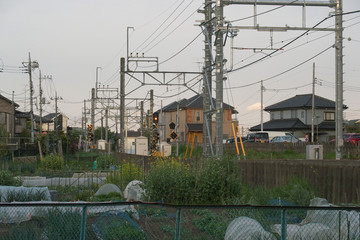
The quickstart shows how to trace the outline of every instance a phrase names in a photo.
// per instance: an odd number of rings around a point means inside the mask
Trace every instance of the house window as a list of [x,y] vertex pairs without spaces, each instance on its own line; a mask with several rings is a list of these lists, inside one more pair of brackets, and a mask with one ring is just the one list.
[[291,110],[291,118],[294,118],[292,119],[297,118],[297,110],[296,109],[294,110],[295,109]]
[[301,111],[301,118],[303,119],[305,114],[304,111]]
[[283,111],[280,111],[280,119],[283,119]]
[[270,117],[271,119],[269,120],[274,120],[274,113],[271,113]]
[[199,121],[200,121],[200,112],[196,112],[196,120]]
[[324,121],[335,121],[335,113],[333,112],[324,112]]
[[5,124],[6,122],[6,113],[0,113],[0,124]]

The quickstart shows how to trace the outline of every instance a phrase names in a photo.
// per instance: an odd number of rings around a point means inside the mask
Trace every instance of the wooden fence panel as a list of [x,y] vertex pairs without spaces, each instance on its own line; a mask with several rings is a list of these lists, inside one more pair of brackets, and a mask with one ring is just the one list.
[[293,177],[297,177],[307,180],[315,190],[318,195],[319,196],[327,199],[333,203],[359,203],[360,201],[359,183],[360,165],[360,160],[242,160],[238,162],[242,177],[243,182],[252,186],[265,186],[271,188],[278,186],[284,185],[290,181]]

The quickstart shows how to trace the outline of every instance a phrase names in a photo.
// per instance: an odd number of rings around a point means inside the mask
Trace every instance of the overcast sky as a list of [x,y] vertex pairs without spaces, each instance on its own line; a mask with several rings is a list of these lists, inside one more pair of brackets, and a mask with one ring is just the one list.
[[[52,75],[52,80],[44,79],[42,83],[45,97],[49,104],[45,105],[45,113],[55,112],[54,105],[55,90],[61,99],[58,103],[59,110],[69,117],[71,126],[81,126],[81,114],[85,101],[91,98],[91,88],[95,87],[96,71],[98,66],[98,82],[108,88],[119,88],[119,66],[121,57],[126,57],[127,47],[127,27],[134,27],[129,32],[129,51],[149,57],[158,57],[160,64],[159,71],[201,71],[203,64],[204,37],[198,24],[205,16],[196,10],[203,9],[203,0],[136,0],[132,1],[116,0],[0,0],[0,68],[1,94],[10,99],[15,91],[15,100],[20,106],[19,110],[29,110],[29,74],[20,73],[22,62],[27,62],[30,51],[32,60],[38,61],[42,75]],[[316,66],[316,94],[335,101],[335,49],[331,47],[335,41],[335,34],[331,32],[312,31],[287,46],[275,54],[255,64],[250,64],[272,52],[271,51],[233,50],[234,73],[227,74],[227,79],[224,83],[224,101],[237,109],[240,126],[246,128],[260,124],[260,80],[265,80],[264,103],[265,107],[296,95],[311,93],[311,86],[314,62]],[[360,118],[359,98],[360,94],[360,13],[344,15],[344,102],[348,107],[344,114],[347,120]],[[155,101],[155,110],[173,101],[191,97],[202,88],[200,76],[189,83],[194,92],[182,87],[139,86],[139,82],[126,76],[126,92],[130,98],[147,96],[149,89],[154,89]],[[240,30],[234,40],[233,47],[248,48],[280,48],[304,32],[298,31],[276,32],[260,32],[253,30]],[[257,13],[264,13],[257,17],[257,23],[261,26],[302,26],[302,7],[258,6]],[[253,26],[253,6],[237,5],[225,6],[224,14],[225,20],[232,21],[232,26]],[[323,7],[306,7],[306,26],[311,27],[328,17],[334,9]],[[348,12],[360,10],[360,0],[344,0],[343,7],[344,12]],[[39,97],[39,70],[35,69],[33,73],[35,96]],[[226,68],[230,70],[230,38],[227,38],[224,50],[227,61]],[[332,17],[324,21],[319,27],[334,27],[336,18]],[[143,71],[153,70],[140,64],[130,68]],[[127,100],[127,107],[134,108],[136,103]],[[269,120],[269,113],[264,113],[264,121]],[[145,101],[145,111],[150,107]],[[35,115],[39,110],[34,107]]]

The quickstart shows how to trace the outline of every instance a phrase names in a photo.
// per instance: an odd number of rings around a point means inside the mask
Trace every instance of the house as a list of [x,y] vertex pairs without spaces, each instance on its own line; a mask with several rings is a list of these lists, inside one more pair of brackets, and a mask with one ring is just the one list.
[[0,125],[6,133],[8,133],[10,137],[13,137],[15,133],[14,128],[15,130],[15,109],[19,107],[19,105],[0,94]]
[[[23,112],[16,110],[15,115],[15,134],[18,135],[24,130],[24,129],[29,128],[30,131],[30,126],[28,126],[28,121],[29,123],[31,118],[30,116],[30,112]],[[34,115],[35,129],[36,132],[39,132],[40,128],[39,126],[40,124],[40,116],[36,115]],[[42,123],[43,127],[42,130],[45,131],[43,126],[47,126],[51,121],[51,120],[44,117],[42,117]]]
[[[203,95],[196,95],[188,99],[183,99],[179,101],[172,102],[157,112],[161,113],[159,117],[159,128],[161,141],[165,141],[170,142],[172,137],[169,136],[173,130],[169,126],[171,122],[176,124],[177,108],[179,108],[179,113],[178,118],[179,120],[176,134],[177,134],[179,141],[187,141],[190,135],[196,136],[195,142],[199,143],[203,143],[203,125],[204,121],[203,104]],[[225,103],[223,105],[223,138],[226,139],[233,135],[232,128],[232,122],[236,126],[238,125],[237,120],[233,120],[233,114],[236,114],[238,112],[233,107]],[[212,142],[215,143],[215,131],[216,125],[215,118],[215,114],[213,114],[212,127]],[[215,99],[212,100],[215,102]]]
[[[304,94],[302,95],[297,95],[291,98],[269,106],[264,109],[266,111],[270,113],[270,121],[263,123],[263,131],[274,131],[289,132],[299,138],[305,138],[306,135],[311,136],[312,116],[312,94]],[[314,124],[314,135],[317,136],[319,141],[328,141],[335,136],[335,102],[331,100],[315,95],[314,102],[315,113]],[[261,127],[260,124],[250,128],[250,131],[260,131]],[[343,109],[347,109],[346,105]]]
[[63,114],[59,113],[58,112],[56,117],[56,113],[51,113],[43,117],[51,121],[44,124],[43,125],[43,131],[53,131],[55,130],[55,126],[58,131],[63,131],[65,134],[67,131],[67,124],[68,118]]

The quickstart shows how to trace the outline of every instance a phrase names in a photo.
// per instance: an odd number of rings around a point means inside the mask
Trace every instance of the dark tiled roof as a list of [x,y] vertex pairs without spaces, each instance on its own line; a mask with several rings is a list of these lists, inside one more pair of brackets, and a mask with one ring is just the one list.
[[[311,129],[311,125],[306,125],[298,119],[281,119],[279,120],[272,120],[264,123],[263,126],[264,131],[285,131],[302,130]],[[335,130],[335,122],[323,121],[325,122],[320,123],[318,127],[315,123],[315,128],[317,128],[323,130]],[[260,124],[250,128],[250,131],[259,131],[262,129],[261,128]]]
[[[319,129],[324,130],[335,130],[335,121],[329,122],[325,121],[321,123],[320,123],[318,127]],[[316,124],[315,123],[315,128],[317,128]]]
[[15,117],[18,118],[30,118],[30,112],[23,112],[16,110],[15,113]]
[[[298,119],[282,119],[280,120],[272,120],[264,123],[263,126],[264,131],[284,131],[295,130],[306,129],[309,127],[303,123]],[[259,131],[261,130],[261,126],[260,124],[250,128],[250,131]]]
[[[297,108],[306,108],[308,109],[312,107],[312,94],[306,94],[302,95],[297,95],[293,97],[275,104],[269,106],[264,109],[266,111]],[[329,109],[335,109],[335,102],[331,100],[318,96],[315,95],[314,104],[315,102],[315,108]],[[348,108],[346,107],[348,106],[344,105],[344,109]]]
[[[23,118],[30,119],[30,112],[23,112],[16,110],[15,113],[15,117],[18,118]],[[46,117],[42,117],[42,121],[43,123],[47,123],[52,122],[52,120]],[[34,118],[35,122],[40,122],[40,116],[34,114]]]
[[[186,109],[190,108],[195,109],[202,109],[203,107],[203,96],[199,94],[194,96],[189,99],[183,99],[178,102],[176,101],[169,104],[162,108],[162,109],[164,112],[169,111],[176,111],[177,109],[177,105],[179,105],[179,108],[182,109]],[[231,106],[225,103],[223,105],[224,109],[232,109],[234,114],[238,112]],[[214,104],[216,101],[217,100],[213,98]]]
[[203,130],[203,124],[201,123],[190,123],[186,124],[187,127],[190,132],[202,132]]
[[[52,119],[50,120],[55,119],[56,115],[56,113],[50,113],[45,116],[43,117],[45,118],[50,119]],[[61,113],[58,113],[57,116],[60,117],[61,115]]]
[[[4,96],[0,94],[0,99],[2,99],[11,104],[12,104],[12,101]],[[16,108],[18,108],[20,106],[14,102],[15,109]]]

